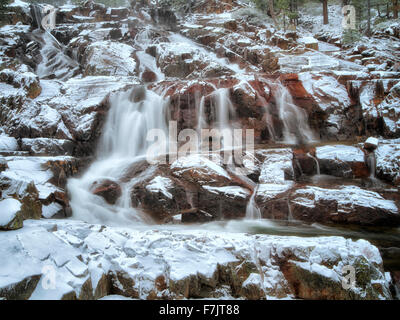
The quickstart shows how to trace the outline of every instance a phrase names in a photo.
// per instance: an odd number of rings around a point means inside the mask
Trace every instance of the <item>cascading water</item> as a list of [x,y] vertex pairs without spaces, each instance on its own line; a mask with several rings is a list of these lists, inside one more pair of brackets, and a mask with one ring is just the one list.
[[[110,225],[122,225],[134,222],[150,223],[148,219],[131,206],[130,191],[135,179],[125,183],[121,181],[129,168],[138,161],[145,159],[149,144],[146,140],[146,135],[150,129],[158,129],[167,132],[165,113],[166,100],[157,94],[140,87],[132,90],[115,94],[110,97],[110,109],[106,121],[102,137],[98,148],[97,159],[89,168],[82,177],[68,180],[68,188],[71,198],[70,204],[73,211],[73,218],[93,223],[102,223]],[[121,186],[122,194],[114,205],[107,204],[102,198],[90,193],[95,181],[108,180],[118,180]]]
[[316,164],[317,176],[320,176],[321,175],[320,170],[320,166],[317,158],[316,158],[309,153],[307,153],[307,156],[314,160]]
[[[205,97],[201,97],[198,115],[198,123],[197,128],[200,134],[201,129],[218,129],[222,136],[220,142],[221,150],[232,150],[233,146],[233,141],[225,138],[233,137],[233,121],[235,117],[235,113],[233,105],[229,97],[229,90],[225,88],[215,89],[210,95],[211,101],[211,112],[213,120],[209,124],[206,119],[207,119],[205,112]],[[200,142],[199,150],[202,150],[201,146],[205,143],[208,147],[209,140]]]
[[79,64],[73,59],[66,54],[66,48],[47,30],[43,30],[41,27],[43,17],[42,6],[34,3],[31,8],[32,25],[37,28],[31,33],[34,39],[41,44],[40,56],[42,60],[38,65],[36,71],[37,75],[41,78],[57,78],[55,79],[65,80],[73,76],[75,72],[79,69]]
[[315,140],[314,135],[308,124],[308,119],[307,114],[305,110],[296,106],[293,102],[292,97],[286,87],[279,83],[277,88],[276,97],[277,107],[279,111],[279,117],[283,124],[283,133],[284,143],[291,144],[304,143],[311,142]]
[[376,157],[374,152],[372,152],[367,155],[367,165],[369,169],[370,173],[370,177],[371,179],[375,179],[376,175]]
[[156,76],[156,81],[160,81],[165,79],[165,76],[157,65],[156,59],[145,51],[150,45],[154,45],[153,41],[150,39],[150,35],[151,31],[149,26],[141,32],[136,35],[134,42],[141,50],[136,51],[136,56],[138,57],[139,63],[139,74],[142,78],[143,73],[147,71],[153,72]]
[[253,220],[257,220],[262,218],[260,209],[259,208],[256,203],[255,198],[257,193],[258,187],[258,185],[254,190],[247,205],[246,210],[246,219]]

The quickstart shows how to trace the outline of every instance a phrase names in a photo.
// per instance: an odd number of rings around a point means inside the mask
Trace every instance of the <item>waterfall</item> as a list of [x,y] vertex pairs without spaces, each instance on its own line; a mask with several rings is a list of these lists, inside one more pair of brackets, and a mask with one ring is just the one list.
[[66,80],[74,75],[74,74],[79,68],[79,64],[73,59],[69,57],[66,53],[66,48],[55,39],[48,31],[34,30],[35,35],[42,46],[40,53],[42,58],[42,60],[38,66],[36,72],[40,78],[47,78],[51,77],[62,80]]
[[258,220],[262,218],[261,212],[259,208],[256,203],[255,199],[257,192],[258,188],[258,184],[257,186],[254,190],[248,203],[246,209],[246,219],[253,220]]
[[[221,89],[216,89],[209,95],[201,98],[199,107],[198,116],[197,115],[198,121],[197,128],[200,134],[201,129],[218,129],[220,134],[221,134],[220,141],[221,150],[233,150],[233,126],[232,122],[235,117],[235,111],[229,96],[229,90],[225,88],[219,88]],[[211,117],[211,123],[208,123],[205,111],[205,98],[210,98],[211,111],[210,109]],[[203,149],[200,147],[209,145],[209,140],[200,142],[199,150]],[[229,137],[231,139],[225,139]]]
[[287,200],[288,212],[288,221],[290,222],[294,220],[292,212],[292,209],[290,204],[290,200],[289,196]]
[[317,176],[320,176],[321,172],[320,174],[320,166],[318,161],[317,158],[316,158],[309,153],[307,153],[307,156],[311,158],[315,161],[316,165],[317,172]]
[[370,174],[370,178],[373,179],[376,177],[376,157],[374,152],[372,152],[367,155],[367,167],[369,168]]
[[[137,87],[129,91],[116,93],[110,97],[110,109],[105,124],[102,137],[99,142],[96,160],[80,178],[70,179],[67,186],[70,194],[70,204],[73,211],[73,218],[93,223],[102,223],[110,225],[125,225],[133,222],[140,223],[146,223],[150,222],[147,217],[131,207],[130,189],[136,181],[122,182],[124,175],[131,166],[140,160],[144,160],[150,143],[146,141],[146,135],[150,129],[158,129],[163,131],[168,137],[165,113],[165,107],[168,101],[158,94],[141,87]],[[117,181],[120,185],[123,193],[114,206],[109,204],[101,198],[91,193],[92,183],[106,179]]]
[[60,43],[48,30],[43,30],[41,23],[43,18],[43,7],[38,4],[31,4],[30,8],[30,12],[32,20],[32,26],[36,29],[31,33],[34,39],[41,44],[40,54],[42,58],[36,69],[37,75],[41,78],[54,78],[62,80],[65,80],[73,76],[75,72],[79,70],[79,64],[73,59],[69,57],[66,53],[67,50],[65,46]]
[[283,133],[284,143],[290,144],[305,143],[311,142],[315,140],[314,135],[308,124],[308,118],[307,114],[305,110],[296,106],[293,101],[292,97],[286,87],[279,83],[276,94],[276,101],[279,112],[279,117],[283,124]]

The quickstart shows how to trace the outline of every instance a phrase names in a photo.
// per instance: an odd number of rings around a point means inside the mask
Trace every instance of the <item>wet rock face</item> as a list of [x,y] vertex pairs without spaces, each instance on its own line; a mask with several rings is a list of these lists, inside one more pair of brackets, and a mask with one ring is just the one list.
[[97,181],[93,183],[92,188],[92,193],[101,197],[109,204],[114,205],[120,197],[122,195],[122,191],[120,186],[115,182],[110,180],[106,180],[102,181]]

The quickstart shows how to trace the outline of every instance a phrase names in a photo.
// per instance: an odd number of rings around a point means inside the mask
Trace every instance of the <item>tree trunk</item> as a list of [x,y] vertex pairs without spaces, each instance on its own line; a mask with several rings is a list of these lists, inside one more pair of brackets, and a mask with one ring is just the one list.
[[274,0],[269,0],[269,9],[271,17],[276,27],[278,27],[278,24],[276,18],[274,6]]
[[393,17],[394,19],[398,19],[398,13],[399,7],[398,0],[392,0],[393,4]]
[[323,0],[323,14],[324,22],[322,22],[326,25],[329,24],[328,11],[328,0]]
[[370,36],[371,34],[371,1],[369,0],[367,2],[367,10],[368,18],[367,31],[367,35]]

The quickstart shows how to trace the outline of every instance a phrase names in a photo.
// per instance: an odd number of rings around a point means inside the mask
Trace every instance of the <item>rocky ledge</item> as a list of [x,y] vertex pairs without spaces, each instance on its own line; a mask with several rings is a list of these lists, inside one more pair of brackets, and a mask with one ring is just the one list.
[[[263,235],[253,235],[189,229],[185,231],[149,228],[140,230],[107,227],[75,221],[55,220],[27,220],[23,229],[0,234],[0,256],[9,257],[0,266],[0,298],[11,299],[97,299],[113,294],[142,299],[222,298],[249,299],[391,299],[389,274],[383,271],[382,259],[377,248],[364,240],[353,241],[340,237],[305,238]],[[353,266],[355,270],[354,286],[346,290],[342,283],[347,275],[346,266]]]

